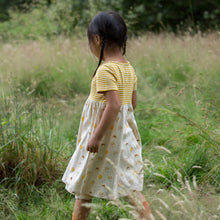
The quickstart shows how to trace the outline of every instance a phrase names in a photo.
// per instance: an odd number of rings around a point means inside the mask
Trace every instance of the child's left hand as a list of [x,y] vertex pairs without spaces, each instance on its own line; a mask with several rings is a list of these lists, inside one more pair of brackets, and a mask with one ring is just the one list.
[[92,153],[97,153],[99,150],[101,144],[101,140],[97,139],[94,135],[89,141],[87,145],[87,150]]

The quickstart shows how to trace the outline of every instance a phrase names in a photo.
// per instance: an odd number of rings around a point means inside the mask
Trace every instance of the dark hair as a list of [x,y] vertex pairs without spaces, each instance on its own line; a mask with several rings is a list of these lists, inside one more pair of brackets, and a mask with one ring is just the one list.
[[88,39],[90,44],[96,34],[101,38],[101,48],[99,62],[97,67],[93,75],[93,77],[95,76],[96,72],[102,61],[105,47],[116,46],[120,47],[122,50],[123,55],[125,54],[126,50],[127,32],[127,28],[125,23],[123,19],[117,12],[109,11],[105,11],[98,13],[92,20],[88,27]]

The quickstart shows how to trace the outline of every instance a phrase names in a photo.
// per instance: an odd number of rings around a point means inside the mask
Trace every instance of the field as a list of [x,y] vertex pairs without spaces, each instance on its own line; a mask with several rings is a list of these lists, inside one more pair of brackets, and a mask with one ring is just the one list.
[[[138,103],[135,114],[141,137],[143,146],[144,174],[144,194],[149,202],[155,219],[170,220],[203,220],[220,219],[220,77],[220,42],[219,33],[215,33],[177,36],[172,34],[162,33],[158,35],[150,33],[128,40],[127,57],[134,67],[138,78]],[[91,76],[97,64],[97,60],[91,53],[86,39],[60,37],[50,41],[46,39],[0,42],[0,181],[0,219],[48,219],[70,219],[74,204],[74,198],[65,191],[61,178],[70,158],[74,151],[79,121],[83,105],[89,94]],[[88,219],[136,219],[136,210],[123,200],[109,201],[94,199],[91,213]]]

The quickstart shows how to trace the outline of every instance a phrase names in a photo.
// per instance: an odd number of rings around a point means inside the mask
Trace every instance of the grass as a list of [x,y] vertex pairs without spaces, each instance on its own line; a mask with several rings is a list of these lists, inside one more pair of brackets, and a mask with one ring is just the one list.
[[[128,42],[127,57],[135,68],[138,79],[138,104],[135,114],[142,140],[145,178],[144,183],[144,192],[151,206],[155,219],[218,219],[220,215],[220,170],[219,166],[220,126],[219,108],[220,104],[220,66],[218,61],[220,40],[218,33],[177,36],[165,33],[158,35],[149,33],[143,36],[132,39]],[[90,78],[97,64],[97,60],[91,54],[86,39],[60,37],[49,41],[42,38],[34,40],[0,42],[0,103],[0,174],[1,178],[0,195],[0,216],[4,219],[65,219],[70,218],[74,203],[73,197],[66,192],[61,177],[74,150],[80,116],[84,102],[88,96],[90,88]],[[136,210],[123,200],[111,202],[94,198],[94,204],[89,219],[136,219]]]

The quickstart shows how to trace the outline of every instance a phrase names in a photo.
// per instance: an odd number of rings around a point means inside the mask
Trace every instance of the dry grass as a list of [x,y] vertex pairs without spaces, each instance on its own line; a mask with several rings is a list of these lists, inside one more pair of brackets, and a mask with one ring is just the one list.
[[[220,42],[219,33],[215,33],[179,36],[164,33],[159,35],[149,33],[143,36],[129,40],[127,51],[127,57],[134,66],[139,79],[138,94],[138,105],[136,111],[136,116],[143,143],[143,156],[145,163],[145,194],[151,206],[155,219],[196,220],[219,219],[219,167],[218,156],[220,129],[219,124],[220,92],[220,66],[218,60],[220,56]],[[50,152],[60,152],[59,157],[63,162],[59,170],[64,169],[74,149],[79,120],[83,104],[88,95],[90,86],[90,78],[98,61],[92,56],[86,39],[66,38],[60,37],[53,41],[48,41],[43,39],[36,41],[16,41],[8,43],[0,43],[0,100],[2,104],[0,108],[1,125],[7,127],[0,135],[0,140],[10,147],[6,140],[2,140],[3,135],[7,139],[6,129],[9,134],[14,135],[13,125],[17,123],[23,131],[17,136],[26,135],[22,140],[25,144],[20,143],[13,139],[12,153],[7,155],[9,164],[14,167],[18,164],[27,164],[26,170],[21,166],[19,171],[25,178],[29,178],[30,170],[36,179],[38,173],[43,183],[61,177],[57,176],[54,162],[44,164],[49,173],[44,176],[40,175],[43,149],[39,145],[46,143]],[[41,213],[38,219],[64,219],[71,214],[69,204],[73,205],[69,198],[65,203],[65,196],[60,199],[60,195],[64,195],[64,187],[59,185],[58,192],[48,190],[51,197],[45,192],[41,192],[41,201],[38,209],[32,201],[28,207],[31,211],[27,212],[16,206],[16,196],[11,192],[8,198],[3,188],[1,195],[3,199],[1,205],[10,204],[10,209],[0,208],[0,212],[11,219],[13,215],[21,219],[36,218],[36,213]],[[91,215],[90,219],[131,218],[137,215],[135,209],[120,201],[116,201],[116,206],[102,201],[102,205]],[[37,180],[33,179],[24,182],[34,184]],[[37,168],[31,167],[31,161],[35,161]],[[16,150],[23,149],[24,153],[20,153],[16,155]],[[58,212],[54,212],[54,207],[61,207]],[[33,146],[33,151],[29,150],[27,146]],[[33,117],[37,120],[30,122],[29,119]],[[14,179],[19,180],[19,172]],[[28,138],[31,133],[33,139]],[[15,115],[19,116],[18,122]],[[41,121],[45,121],[46,127]],[[53,120],[53,126],[49,125]],[[33,127],[37,132],[33,133]],[[46,110],[43,114],[41,109]],[[39,140],[34,142],[28,140]],[[54,135],[50,137],[52,131]],[[95,204],[101,201],[97,200]]]

